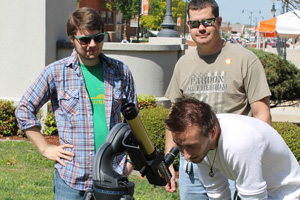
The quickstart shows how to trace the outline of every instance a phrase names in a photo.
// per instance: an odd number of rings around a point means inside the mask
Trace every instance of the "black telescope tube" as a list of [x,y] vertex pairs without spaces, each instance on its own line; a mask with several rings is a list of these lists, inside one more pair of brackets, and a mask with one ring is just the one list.
[[139,146],[141,150],[146,156],[151,156],[154,152],[155,154],[155,148],[147,133],[147,132],[138,114],[138,110],[135,105],[136,104],[130,103],[126,103],[126,104],[122,106],[121,111],[129,126],[132,131],[132,133]]

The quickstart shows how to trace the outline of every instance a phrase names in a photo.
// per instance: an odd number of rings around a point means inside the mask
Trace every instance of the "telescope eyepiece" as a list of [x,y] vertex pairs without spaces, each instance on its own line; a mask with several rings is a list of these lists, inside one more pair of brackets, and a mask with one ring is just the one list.
[[134,103],[127,103],[123,105],[121,109],[122,114],[126,120],[132,120],[136,118],[138,114],[139,111],[138,110]]
[[179,150],[175,147],[173,147],[170,151],[165,157],[165,163],[168,168],[171,164],[172,164],[176,157],[179,152]]

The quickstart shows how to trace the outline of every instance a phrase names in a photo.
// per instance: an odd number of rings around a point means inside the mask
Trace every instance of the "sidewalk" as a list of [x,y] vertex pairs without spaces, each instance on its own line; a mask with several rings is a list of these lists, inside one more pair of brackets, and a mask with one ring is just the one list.
[[275,122],[291,122],[300,125],[300,108],[299,106],[297,107],[286,107],[272,108],[271,111],[272,121]]

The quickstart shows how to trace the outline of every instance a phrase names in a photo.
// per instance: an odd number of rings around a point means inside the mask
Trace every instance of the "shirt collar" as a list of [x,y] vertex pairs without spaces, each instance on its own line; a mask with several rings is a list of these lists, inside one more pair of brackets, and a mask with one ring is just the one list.
[[70,67],[76,70],[79,65],[79,61],[77,53],[75,49],[76,48],[74,48],[72,53],[68,60],[68,61],[66,65],[68,67]]
[[[66,66],[69,67],[73,68],[75,70],[78,68],[79,64],[78,54],[75,49],[76,48],[74,48],[72,53],[68,60],[68,61]],[[110,59],[101,52],[99,56],[101,61],[102,61],[103,65],[103,69],[108,68],[106,69],[110,71],[110,73],[114,73],[114,68],[112,62],[113,59]]]

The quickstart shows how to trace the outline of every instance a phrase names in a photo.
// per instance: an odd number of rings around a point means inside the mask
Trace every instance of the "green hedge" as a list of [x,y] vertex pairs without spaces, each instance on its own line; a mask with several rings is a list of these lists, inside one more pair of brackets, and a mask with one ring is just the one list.
[[[141,119],[151,140],[156,148],[158,150],[164,154],[165,150],[165,128],[164,121],[168,115],[169,111],[170,110],[163,107],[164,106],[159,106],[159,107],[141,110],[140,113]],[[174,164],[175,169],[177,170],[179,165],[179,156],[177,156],[176,159],[173,164]]]
[[16,135],[18,132],[17,121],[14,112],[16,108],[13,104],[14,103],[13,101],[1,100],[0,101],[0,136],[9,136]]
[[161,106],[158,107],[149,109],[147,109],[141,110],[140,113],[141,119],[143,123],[150,138],[157,149],[164,153],[165,134],[165,130],[164,121],[167,116],[169,112],[169,110]]
[[283,138],[288,146],[295,156],[299,163],[300,165],[300,127],[294,124],[286,122],[274,122],[273,121],[272,126]]

